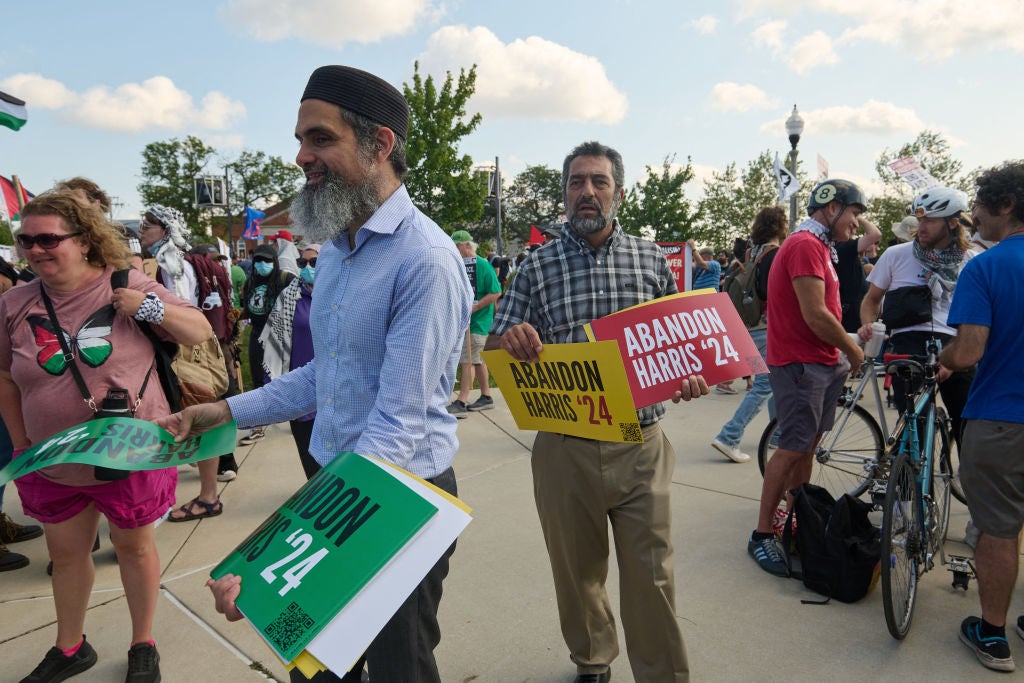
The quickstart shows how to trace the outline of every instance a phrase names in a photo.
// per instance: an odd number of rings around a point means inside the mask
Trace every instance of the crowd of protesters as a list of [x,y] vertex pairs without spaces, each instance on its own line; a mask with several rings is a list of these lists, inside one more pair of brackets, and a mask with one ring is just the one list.
[[[457,420],[494,406],[483,349],[502,349],[521,362],[536,362],[545,344],[584,341],[587,322],[678,291],[675,280],[658,245],[627,233],[616,217],[625,192],[620,153],[597,142],[582,143],[566,156],[561,177],[567,216],[564,226],[513,262],[499,255],[480,256],[470,233],[453,225],[445,231],[414,207],[404,186],[409,107],[401,93],[372,74],[338,65],[314,71],[302,96],[295,134],[307,183],[292,204],[300,239],[283,230],[238,258],[192,238],[179,211],[160,205],[147,206],[137,235],[105,218],[110,201],[96,184],[81,177],[65,181],[25,205],[16,240],[25,264],[0,263],[0,466],[62,429],[87,421],[118,401],[182,438],[232,420],[250,430],[237,445],[256,445],[271,424],[288,422],[307,479],[343,450],[376,455],[456,494]],[[933,187],[919,193],[893,232],[899,239],[876,256],[882,232],[869,221],[864,190],[847,180],[826,179],[812,189],[805,219],[787,236],[785,210],[766,206],[730,253],[692,246],[695,288],[719,288],[721,276],[763,264],[763,316],[749,331],[771,372],[748,379],[748,395],[711,444],[734,463],[751,459],[739,449],[744,429],[769,398],[782,434],[764,474],[759,510],[746,550],[762,570],[788,575],[778,534],[794,488],[807,481],[817,440],[832,427],[837,395],[865,359],[860,344],[872,338],[883,300],[922,287],[928,302],[912,321],[891,325],[889,348],[919,354],[929,338],[942,341],[940,392],[953,421],[963,486],[978,535],[976,557],[982,615],[963,620],[958,636],[987,668],[1014,670],[1004,628],[1016,576],[1024,508],[1024,466],[1012,456],[1024,443],[1024,380],[1015,359],[1024,313],[1024,289],[1012,275],[1024,268],[1024,162],[1009,162],[979,175],[974,201],[957,188]],[[636,681],[688,681],[689,665],[676,610],[669,496],[675,451],[660,429],[667,410],[661,403],[637,411],[644,443],[626,444],[540,432],[533,446],[534,495],[552,570],[561,630],[579,683],[609,682],[619,643],[606,591],[609,523],[615,540],[628,660]],[[108,520],[131,618],[127,682],[142,683],[161,679],[153,626],[160,577],[154,530],[161,521],[192,521],[224,513],[217,487],[240,476],[233,452],[199,463],[200,493],[179,506],[176,468],[131,472],[69,464],[46,467],[16,480],[23,512],[43,525],[20,524],[0,511],[0,571],[24,569],[29,560],[6,546],[45,536],[51,562],[57,641],[25,681],[61,681],[94,666],[98,655],[83,635],[101,514]],[[454,544],[431,569],[347,676],[321,672],[315,681],[439,681],[433,650],[440,637],[436,610]],[[141,324],[163,341],[189,345],[219,339],[229,379],[226,393],[191,405],[175,405],[156,379],[153,345]],[[240,582],[230,575],[209,583],[218,611],[236,621]],[[710,392],[702,375],[682,378],[672,401],[691,401]],[[315,362],[318,352],[342,357],[341,372]],[[248,358],[249,378],[239,372],[242,353]]]

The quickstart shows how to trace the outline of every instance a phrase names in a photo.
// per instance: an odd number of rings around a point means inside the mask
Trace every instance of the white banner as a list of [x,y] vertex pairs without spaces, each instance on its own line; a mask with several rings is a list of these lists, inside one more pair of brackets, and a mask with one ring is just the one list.
[[780,200],[780,202],[785,202],[798,191],[800,184],[791,172],[783,166],[780,162],[778,153],[776,153],[774,163],[774,169]]
[[829,163],[818,153],[817,158],[818,178],[819,182],[829,179]]
[[932,176],[925,170],[913,156],[907,156],[889,163],[888,166],[901,178],[909,184],[916,191],[922,191],[940,185],[939,181]]

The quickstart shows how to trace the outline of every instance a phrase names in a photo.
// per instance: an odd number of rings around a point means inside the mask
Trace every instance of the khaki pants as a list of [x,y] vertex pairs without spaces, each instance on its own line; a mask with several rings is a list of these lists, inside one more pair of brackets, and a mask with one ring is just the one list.
[[579,673],[602,673],[619,653],[614,618],[605,588],[609,553],[608,520],[612,527],[620,573],[621,615],[630,665],[637,683],[677,683],[690,680],[684,641],[676,619],[670,521],[670,485],[675,460],[674,451],[657,423],[643,429],[645,444],[628,444],[597,441],[544,432],[537,433],[532,456],[535,499],[552,569],[563,636]]

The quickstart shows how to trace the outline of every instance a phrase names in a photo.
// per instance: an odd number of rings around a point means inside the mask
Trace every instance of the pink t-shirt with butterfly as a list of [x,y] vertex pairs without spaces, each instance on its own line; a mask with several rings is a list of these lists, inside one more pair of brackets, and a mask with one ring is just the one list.
[[[134,403],[148,372],[150,376],[135,417],[149,421],[171,412],[153,365],[154,351],[150,341],[132,319],[115,314],[110,302],[112,293],[110,278],[114,268],[107,267],[103,275],[71,293],[47,290],[60,323],[76,355],[75,363],[98,406],[110,388],[123,388],[128,391],[130,403]],[[9,372],[20,392],[23,421],[28,438],[34,445],[58,432],[91,419],[92,412],[85,402],[64,359],[53,325],[40,295],[41,280],[37,279],[14,288],[0,297],[0,370]],[[38,471],[49,480],[67,485],[78,486],[98,484],[91,465],[63,464]],[[168,306],[191,306],[140,272],[131,270],[128,281],[129,288],[154,293]],[[153,326],[158,335],[167,338],[160,326]]]

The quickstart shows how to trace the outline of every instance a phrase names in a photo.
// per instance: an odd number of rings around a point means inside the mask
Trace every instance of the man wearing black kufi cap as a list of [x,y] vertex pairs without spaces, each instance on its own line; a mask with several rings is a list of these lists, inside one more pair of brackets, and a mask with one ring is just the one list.
[[[377,457],[402,467],[453,494],[457,493],[451,463],[457,450],[456,419],[445,411],[458,365],[463,331],[468,327],[472,297],[461,259],[450,237],[413,205],[402,181],[406,173],[405,142],[409,124],[409,106],[400,92],[377,76],[347,66],[324,66],[313,72],[302,96],[295,133],[300,145],[296,160],[307,180],[289,211],[307,239],[323,244],[316,268],[317,288],[310,313],[315,359],[260,388],[210,406],[195,406],[159,422],[176,434],[196,433],[235,418],[240,427],[281,422],[316,411],[309,453],[323,466],[344,450]],[[440,682],[432,650],[441,639],[436,614],[452,545],[372,642],[365,655],[373,683]],[[234,603],[240,586],[227,576],[212,585],[219,609],[231,620],[242,617]],[[316,682],[343,680],[326,671],[312,680]],[[360,662],[344,680],[359,681]],[[306,680],[295,669],[292,681]]]

